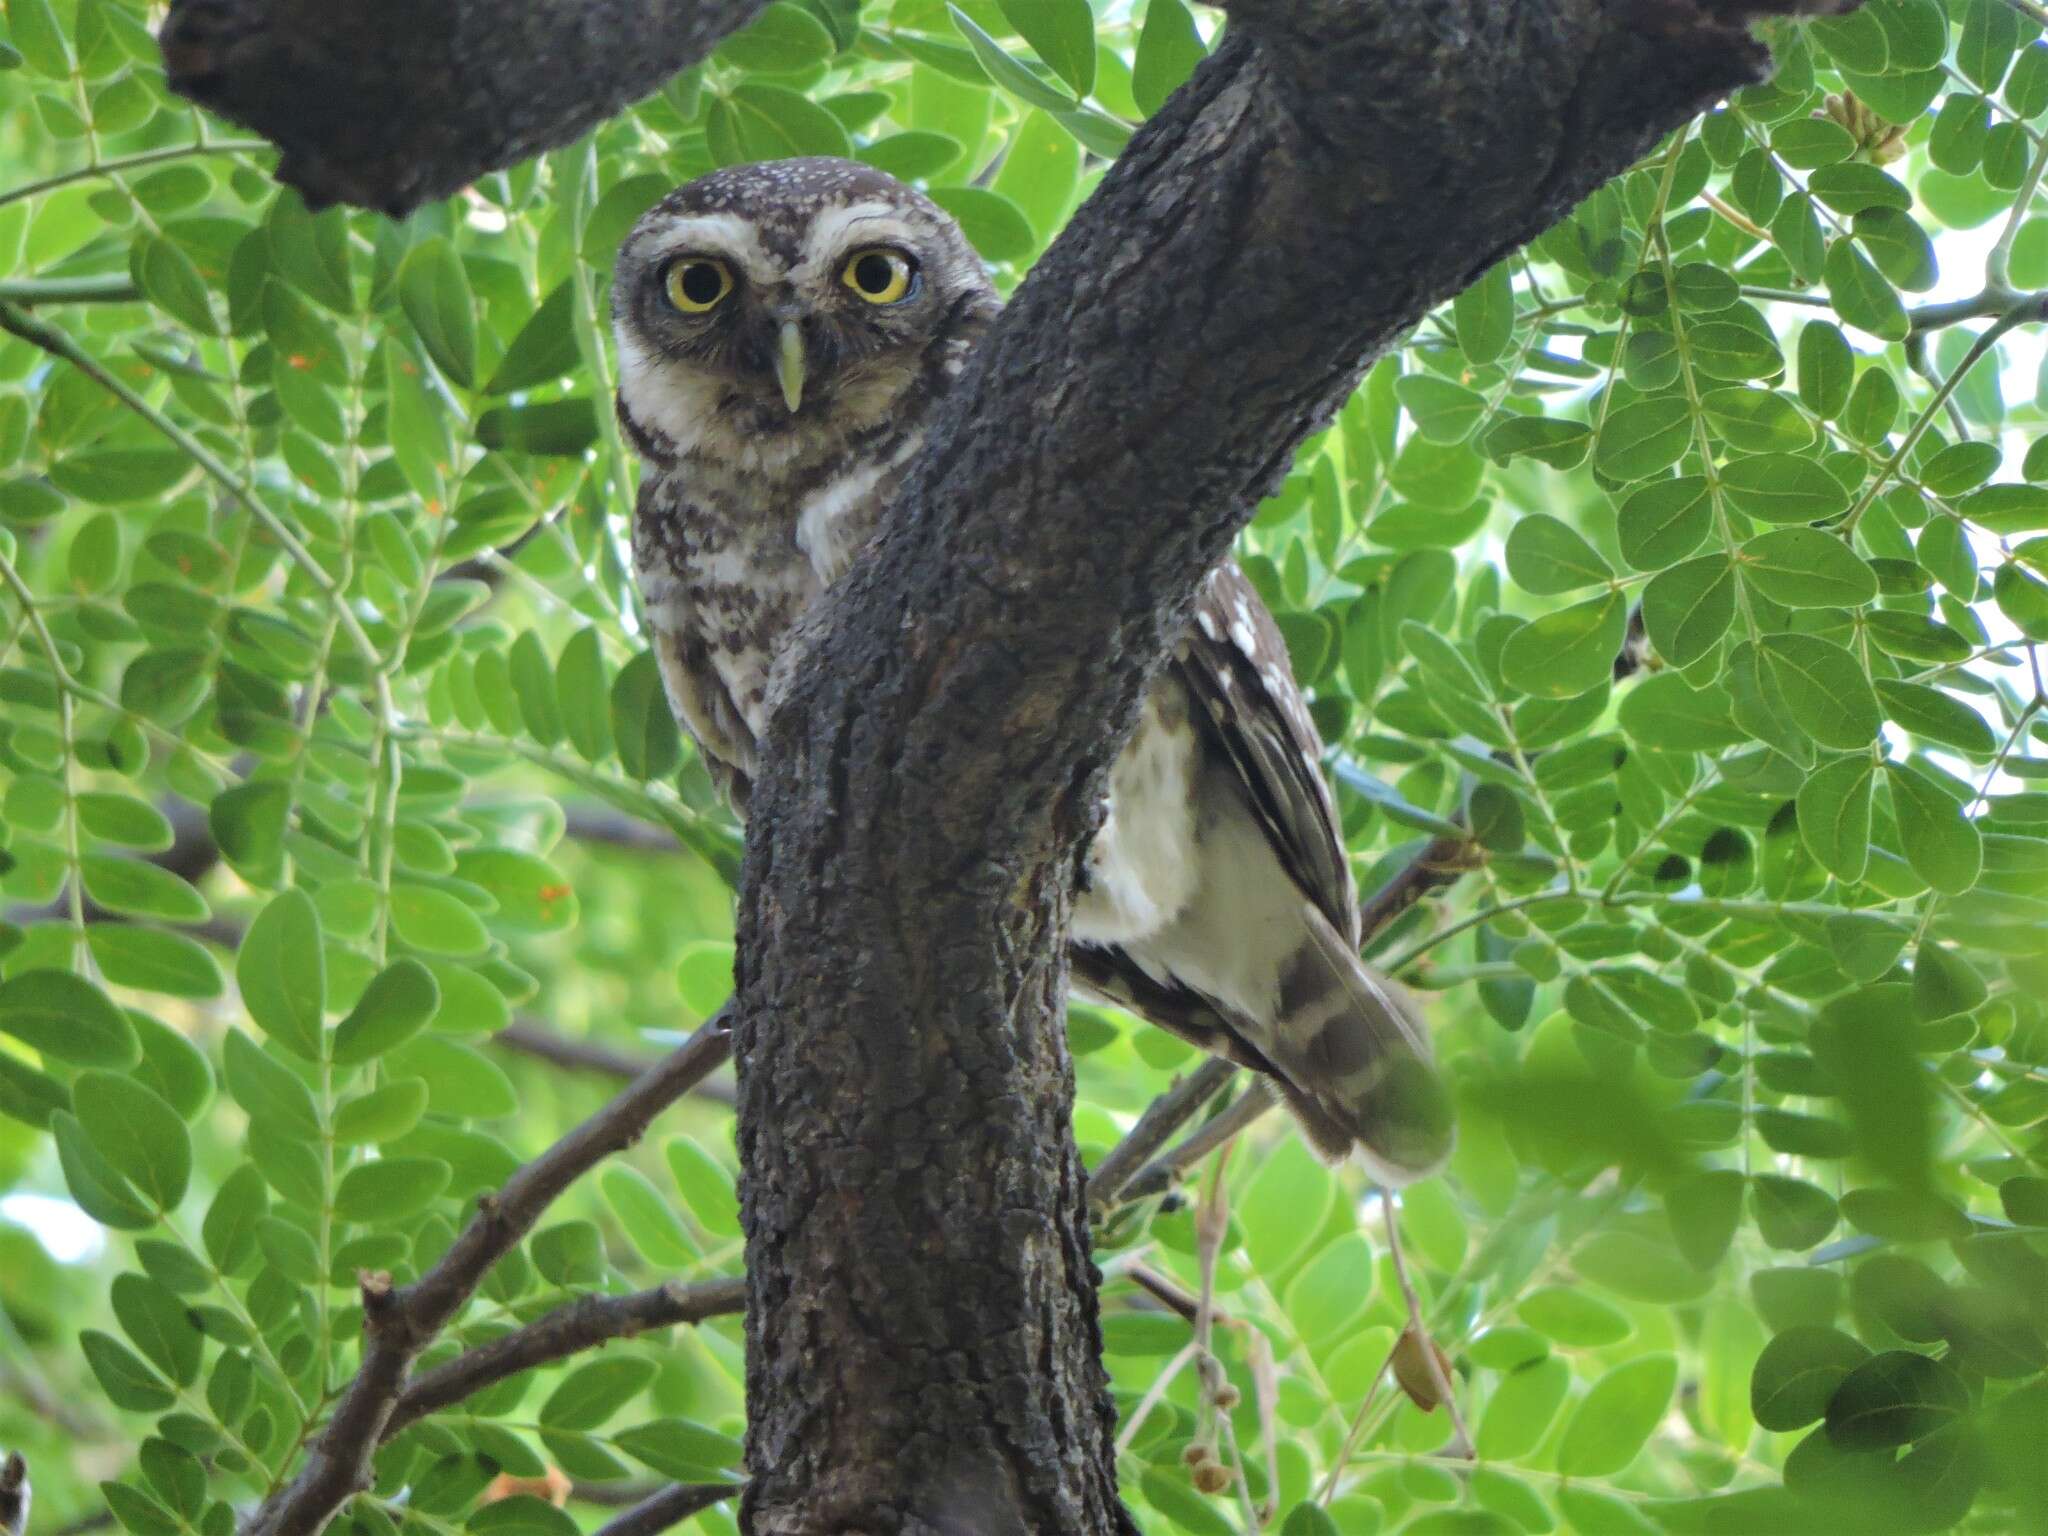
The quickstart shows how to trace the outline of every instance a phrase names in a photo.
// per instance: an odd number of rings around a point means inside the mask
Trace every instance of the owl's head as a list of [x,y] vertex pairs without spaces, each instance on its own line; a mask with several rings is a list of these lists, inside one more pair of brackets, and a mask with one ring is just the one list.
[[883,173],[851,161],[814,157],[725,168],[684,185],[645,214],[620,247],[613,296],[622,417],[642,452],[668,458],[692,452],[760,464],[845,443],[907,407],[916,391],[944,386],[933,370],[957,369],[966,342],[998,305],[983,265],[952,219],[923,194]]

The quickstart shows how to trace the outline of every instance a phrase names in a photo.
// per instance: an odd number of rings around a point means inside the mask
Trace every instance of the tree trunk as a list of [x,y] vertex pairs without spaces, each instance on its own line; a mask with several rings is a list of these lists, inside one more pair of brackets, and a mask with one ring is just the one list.
[[1731,17],[1685,6],[1246,0],[1219,52],[1133,142],[1021,290],[959,388],[874,557],[829,596],[830,619],[771,733],[754,796],[742,907],[737,1057],[749,1289],[750,1486],[744,1521],[754,1533],[1128,1531],[1118,1503],[1063,1032],[1064,939],[1073,858],[1096,818],[1100,778],[1202,575],[1380,349],[1723,91],[1761,73],[1763,55]]

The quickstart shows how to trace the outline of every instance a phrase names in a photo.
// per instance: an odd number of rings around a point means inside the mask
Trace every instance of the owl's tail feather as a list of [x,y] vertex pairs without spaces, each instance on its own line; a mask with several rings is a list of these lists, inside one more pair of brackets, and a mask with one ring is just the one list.
[[1263,1047],[1287,1103],[1315,1149],[1334,1162],[1356,1153],[1378,1182],[1394,1188],[1424,1178],[1442,1166],[1454,1144],[1450,1095],[1434,1066],[1426,1030],[1396,986],[1362,963],[1316,906],[1304,902],[1304,938],[1280,968],[1278,1013]]

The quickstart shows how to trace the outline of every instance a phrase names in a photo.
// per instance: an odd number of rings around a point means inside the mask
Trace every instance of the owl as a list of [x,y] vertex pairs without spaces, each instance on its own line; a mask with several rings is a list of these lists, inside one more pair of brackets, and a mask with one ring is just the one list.
[[[777,693],[778,668],[811,605],[866,549],[947,396],[1002,303],[960,227],[928,197],[881,172],[846,160],[811,158],[725,168],[688,183],[647,212],[620,247],[613,292],[621,431],[643,461],[631,546],[655,653],[673,709],[736,810],[743,816]],[[1079,988],[1272,1078],[1316,1149],[1333,1159],[1355,1154],[1382,1183],[1406,1183],[1439,1167],[1451,1147],[1450,1111],[1424,1029],[1398,990],[1359,960],[1359,901],[1329,791],[1319,769],[1321,746],[1274,621],[1239,568],[1226,562],[1206,578],[1184,636],[1145,698],[1135,732],[1110,767],[1102,822],[1080,861],[1072,919],[1071,971]]]

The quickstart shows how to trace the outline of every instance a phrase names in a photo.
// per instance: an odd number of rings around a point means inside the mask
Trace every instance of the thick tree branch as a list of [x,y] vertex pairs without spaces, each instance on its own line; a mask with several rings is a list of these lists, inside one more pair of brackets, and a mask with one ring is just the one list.
[[654,1536],[682,1520],[742,1492],[741,1484],[676,1484],[659,1491],[599,1528],[595,1536]]
[[762,10],[767,0],[351,0],[174,0],[159,37],[169,84],[178,93],[271,139],[283,152],[275,174],[317,208],[340,200],[402,217],[423,203],[451,194],[483,174],[573,140],[696,61]]
[[1091,1271],[1067,1113],[1072,1079],[1058,1028],[1071,860],[1099,814],[1101,778],[1205,571],[1374,358],[1423,315],[1648,150],[1662,133],[1765,70],[1739,9],[1671,0],[1241,0],[1223,45],[1132,142],[1019,290],[945,407],[872,556],[827,594],[812,650],[771,725],[755,792],[741,910],[737,1060],[748,1255],[751,1529],[942,1531],[973,1506],[989,1530],[1119,1531]]
[[396,1403],[382,1432],[386,1439],[418,1419],[460,1401],[507,1376],[590,1349],[613,1339],[743,1311],[745,1294],[743,1281],[722,1279],[693,1285],[671,1282],[624,1296],[589,1295],[558,1307],[513,1332],[502,1335],[414,1378]]
[[245,1526],[245,1536],[316,1536],[345,1500],[369,1484],[371,1460],[405,1388],[412,1362],[468,1300],[492,1265],[523,1237],[565,1189],[592,1166],[637,1141],[655,1116],[728,1058],[730,1043],[723,1013],[705,1024],[690,1040],[627,1087],[604,1108],[512,1176],[496,1196],[486,1197],[474,1218],[434,1267],[409,1286],[393,1288],[387,1276],[365,1276],[362,1285],[365,1339],[361,1364],[295,1479],[265,1500]]

